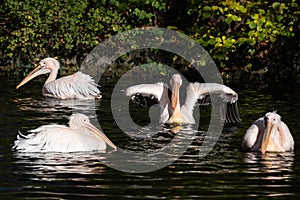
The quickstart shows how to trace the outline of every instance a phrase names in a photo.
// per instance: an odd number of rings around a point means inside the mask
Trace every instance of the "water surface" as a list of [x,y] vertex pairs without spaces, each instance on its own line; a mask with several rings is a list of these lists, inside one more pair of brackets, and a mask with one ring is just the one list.
[[[66,124],[73,111],[75,104],[76,111],[88,114],[92,120],[99,120],[103,129],[107,135],[117,146],[134,151],[139,151],[161,148],[170,141],[173,137],[157,137],[144,140],[127,136],[119,130],[110,113],[110,102],[109,95],[104,95],[104,99],[94,102],[59,101],[42,97],[41,92],[42,82],[37,80],[22,87],[19,92],[14,89],[20,79],[1,77],[0,117],[0,162],[1,168],[0,175],[1,179],[0,186],[1,198],[6,199],[57,199],[84,198],[153,199],[188,199],[211,198],[246,198],[255,197],[294,198],[300,195],[300,157],[296,146],[300,143],[299,130],[300,107],[299,103],[300,89],[299,85],[292,91],[269,90],[265,84],[232,84],[231,86],[239,95],[239,105],[242,121],[237,129],[233,128],[224,130],[213,150],[205,158],[199,158],[199,152],[209,120],[202,120],[198,129],[194,130],[196,134],[193,142],[182,156],[170,165],[159,170],[147,173],[131,173],[121,172],[106,166],[104,162],[106,153],[112,153],[110,149],[105,153],[94,152],[65,154],[61,153],[33,154],[21,154],[10,150],[19,130],[23,133],[40,125],[53,123]],[[241,150],[240,143],[246,130],[254,120],[272,110],[277,110],[289,127],[295,139],[295,151],[284,153],[268,153],[264,155],[257,153],[246,153]],[[111,86],[102,85],[102,93],[108,93],[112,90]]]

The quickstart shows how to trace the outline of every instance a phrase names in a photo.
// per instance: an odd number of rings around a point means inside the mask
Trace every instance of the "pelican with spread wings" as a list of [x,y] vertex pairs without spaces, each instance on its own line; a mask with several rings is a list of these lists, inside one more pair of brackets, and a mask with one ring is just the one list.
[[179,90],[182,84],[182,77],[178,74],[174,74],[170,80],[171,90],[171,97],[169,97],[169,93],[167,85],[165,83],[145,84],[135,85],[130,87],[126,89],[126,95],[131,97],[132,101],[144,104],[149,104],[149,99],[152,104],[159,103],[161,111],[160,120],[161,123],[176,123],[174,124],[188,123],[192,124],[196,122],[193,116],[193,111],[196,104],[198,102],[203,105],[211,104],[211,99],[209,97],[212,95],[216,95],[222,102],[227,104],[226,122],[233,123],[239,122],[241,121],[238,109],[237,102],[238,98],[238,94],[230,88],[224,85],[215,83],[190,83],[187,87],[187,93],[185,103],[180,107],[179,94]]
[[97,84],[94,81],[91,76],[88,75],[81,72],[77,72],[73,74],[57,79],[58,72],[60,68],[59,63],[56,59],[48,57],[40,61],[39,66],[30,72],[16,87],[17,89],[34,78],[40,75],[50,73],[50,74],[43,86],[42,93],[45,97],[50,97],[55,98],[66,99],[75,98],[80,99],[84,99],[101,98],[101,94]]

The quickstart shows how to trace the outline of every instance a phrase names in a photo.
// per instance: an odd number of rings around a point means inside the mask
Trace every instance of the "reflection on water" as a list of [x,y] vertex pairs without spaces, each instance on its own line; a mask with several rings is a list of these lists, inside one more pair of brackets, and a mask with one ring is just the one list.
[[84,100],[66,99],[44,98],[43,98],[39,100],[31,98],[17,98],[19,99],[14,99],[13,102],[17,105],[18,105],[19,110],[23,111],[27,111],[32,110],[38,112],[51,112],[63,110],[63,111],[68,110],[75,112],[86,112],[91,111],[95,112],[96,107],[99,103],[100,99],[90,100]]
[[286,196],[295,195],[294,191],[286,189],[293,187],[292,184],[294,157],[295,156],[293,152],[275,153],[267,153],[263,155],[259,153],[255,153],[251,152],[252,153],[246,153],[244,158],[246,165],[245,173],[249,174],[248,181],[253,181],[257,180],[262,182],[258,187],[265,188],[269,188],[266,191],[266,196],[271,197]]
[[271,153],[267,153],[263,155],[259,153],[255,152],[247,152],[249,153],[245,153],[245,158],[244,160],[247,165],[245,166],[250,167],[246,169],[247,174],[248,173],[264,173],[268,174],[268,176],[264,178],[269,179],[280,179],[284,178],[288,179],[290,177],[276,177],[272,176],[273,173],[292,172],[293,168],[292,170],[294,159],[294,152],[289,152]]
[[[95,101],[85,101],[48,99],[41,96],[40,86],[23,88],[21,92],[15,90],[16,80],[7,80],[3,83],[1,78],[0,84],[9,86],[0,88],[0,92],[8,96],[0,96],[0,150],[1,180],[0,184],[1,198],[6,199],[57,199],[86,198],[93,197],[97,199],[168,199],[233,198],[265,198],[269,197],[280,198],[293,198],[300,195],[300,157],[297,151],[297,145],[300,141],[299,132],[300,128],[299,123],[299,89],[289,94],[285,94],[285,98],[277,100],[266,90],[248,85],[234,87],[239,94],[240,101],[239,105],[242,119],[241,125],[237,128],[231,128],[223,132],[211,152],[203,158],[199,158],[199,153],[206,135],[209,119],[201,121],[199,129],[193,126],[173,127],[167,127],[156,135],[149,134],[151,127],[142,128],[140,133],[126,135],[117,126],[110,113],[110,99],[104,95],[104,99]],[[135,152],[154,151],[170,144],[176,135],[184,134],[189,135],[193,140],[185,153],[170,165],[154,172],[146,173],[127,173],[118,171],[105,165],[109,156],[114,156],[116,152],[108,151],[104,153],[92,152],[64,154],[64,153],[31,154],[12,152],[11,147],[19,130],[25,132],[41,125],[53,123],[66,124],[67,118],[74,110],[85,113],[93,119],[98,118],[104,131],[117,146],[125,150]],[[295,139],[295,152],[279,153],[268,153],[264,155],[254,152],[245,153],[241,151],[241,140],[246,130],[258,116],[273,110],[278,110],[288,125]],[[109,87],[102,87],[103,94],[107,94],[113,89]],[[149,165],[154,164],[159,160],[155,157]],[[180,148],[181,142],[174,144],[174,148]],[[139,159],[140,163],[147,162],[147,158]]]
[[102,153],[46,153],[48,154],[42,153],[22,153],[14,152],[14,156],[16,160],[15,164],[22,167],[26,168],[26,172],[33,175],[32,179],[38,179],[36,178],[43,179],[49,181],[55,180],[57,174],[70,174],[74,173],[83,174],[90,174],[99,173],[103,172],[104,167],[99,163],[99,159],[103,158],[101,154]]

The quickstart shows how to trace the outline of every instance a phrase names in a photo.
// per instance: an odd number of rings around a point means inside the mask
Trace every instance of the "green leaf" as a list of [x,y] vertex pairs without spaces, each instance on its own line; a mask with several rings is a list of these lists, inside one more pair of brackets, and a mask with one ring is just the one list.
[[241,17],[234,15],[232,17],[233,21],[241,21],[242,20]]
[[253,19],[258,19],[259,17],[260,16],[256,13],[254,14],[252,14],[251,17]]
[[212,38],[208,40],[208,44],[213,45],[216,43],[216,39],[214,38]]
[[249,27],[252,29],[256,28],[256,23],[253,21],[252,20],[249,24]]
[[247,8],[245,8],[242,4],[241,6],[240,4],[239,9],[242,13],[246,13],[247,12]]
[[264,40],[265,36],[265,34],[261,33],[258,34],[258,38],[260,41]]
[[211,17],[211,13],[209,12],[203,12],[203,17],[206,18],[210,18]]
[[246,40],[248,41],[247,42],[251,45],[252,45],[252,46],[256,44],[256,39],[254,38],[250,38]]
[[224,62],[220,62],[221,67],[224,68],[226,67],[226,63]]
[[280,21],[284,18],[282,15],[277,15],[276,18],[279,22]]
[[214,11],[219,9],[219,7],[217,6],[212,6],[212,10]]
[[203,10],[206,11],[210,11],[211,9],[212,8],[208,6],[204,6]]
[[251,54],[249,55],[253,55],[255,53],[255,49],[250,49],[247,51]]
[[260,28],[263,24],[263,20],[260,19],[259,21],[258,19],[257,26],[258,27]]
[[215,41],[219,43],[223,42],[221,41],[223,40],[219,37],[215,38]]
[[267,21],[265,24],[265,28],[267,28],[267,29],[272,27],[273,25],[271,21]]
[[247,39],[243,37],[242,37],[238,39],[237,42],[240,47],[245,41],[246,43]]
[[223,55],[225,54],[214,54],[214,56],[212,57],[219,59],[219,60],[223,60],[225,56]]
[[280,2],[274,2],[272,5],[273,10],[274,9],[278,9],[280,5]]
[[231,23],[233,18],[231,16],[226,18],[225,19],[224,21],[228,24],[230,24]]

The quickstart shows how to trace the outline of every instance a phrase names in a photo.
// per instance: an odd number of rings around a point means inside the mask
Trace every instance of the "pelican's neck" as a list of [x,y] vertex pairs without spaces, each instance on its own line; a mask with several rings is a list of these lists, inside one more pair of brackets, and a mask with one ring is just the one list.
[[167,122],[168,118],[169,120],[169,115],[171,112],[169,109],[170,100],[168,96],[168,88],[166,87],[164,87],[162,96],[160,102],[159,100],[160,104],[160,108],[161,112],[160,117],[160,122],[163,123]]
[[48,77],[45,83],[45,85],[48,83],[52,82],[52,81],[56,80],[58,73],[58,69],[57,68],[53,68],[51,71],[51,72]]
[[167,121],[170,123],[180,124],[183,123],[181,111],[180,107],[179,94],[179,88],[175,88],[177,89],[173,91],[174,93],[171,101],[172,101],[176,101],[175,108],[174,110],[173,106],[172,102],[171,102],[172,106],[172,111],[170,119]]

